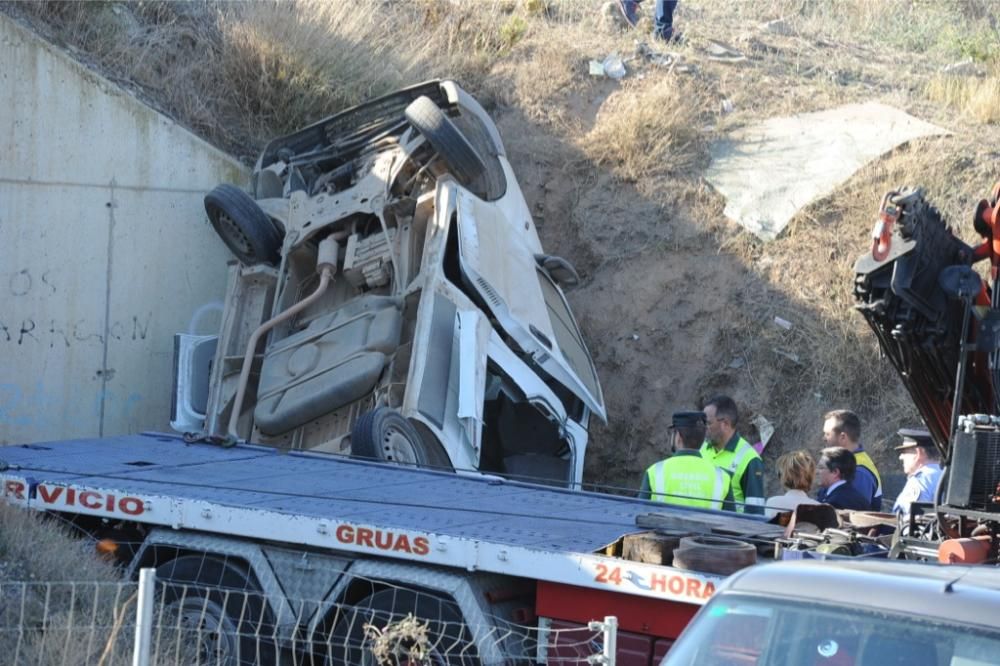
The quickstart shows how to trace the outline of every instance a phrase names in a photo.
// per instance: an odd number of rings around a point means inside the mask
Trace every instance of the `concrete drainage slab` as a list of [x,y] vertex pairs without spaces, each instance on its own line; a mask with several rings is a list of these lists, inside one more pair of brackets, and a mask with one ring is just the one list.
[[710,149],[712,160],[705,178],[726,200],[725,215],[765,241],[775,239],[799,210],[817,198],[828,194],[850,177],[867,162],[910,140],[933,135],[950,134],[948,130],[923,121],[887,105],[873,102],[847,105],[825,111],[773,118],[742,129],[728,138],[714,143]]

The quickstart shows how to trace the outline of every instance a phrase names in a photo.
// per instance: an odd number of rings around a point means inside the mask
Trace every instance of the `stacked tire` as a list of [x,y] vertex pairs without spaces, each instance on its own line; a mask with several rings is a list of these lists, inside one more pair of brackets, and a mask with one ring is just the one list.
[[723,575],[729,575],[757,562],[757,551],[754,545],[735,539],[713,536],[691,536],[682,538],[673,555],[673,567],[680,569]]

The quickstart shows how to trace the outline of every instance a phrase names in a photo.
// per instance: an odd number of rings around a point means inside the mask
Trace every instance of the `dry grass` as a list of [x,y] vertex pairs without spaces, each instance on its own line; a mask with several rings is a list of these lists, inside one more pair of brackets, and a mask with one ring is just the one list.
[[[3,593],[0,603],[0,653],[13,661],[15,653],[20,657],[17,663],[83,663],[95,657],[87,652],[86,638],[92,626],[108,627],[112,625],[116,601],[114,586],[108,584],[120,582],[122,578],[114,567],[98,559],[91,544],[74,538],[67,528],[51,520],[44,520],[38,513],[15,508],[0,501],[0,589]],[[94,650],[101,650],[107,637],[105,630],[89,646]],[[16,631],[18,627],[28,629],[23,639]],[[42,586],[49,582],[82,584]],[[64,630],[66,626],[74,627],[74,616],[76,620],[75,631]],[[29,584],[22,589],[20,582]]]
[[944,74],[934,77],[926,87],[926,93],[930,99],[944,104],[979,122],[993,124],[1000,122],[1000,65],[985,77],[963,77]]
[[593,19],[581,22],[544,20],[536,18],[529,23],[529,29],[506,57],[493,64],[478,91],[501,105],[514,108],[531,120],[546,125],[555,134],[570,137],[586,132],[585,125],[593,121],[580,112],[590,99],[603,97],[599,91],[603,82],[587,75],[588,60],[615,49],[625,54],[634,47],[625,39],[609,39],[609,35],[597,29]]
[[633,181],[673,173],[687,173],[699,171],[705,160],[707,146],[701,129],[707,106],[706,95],[700,86],[681,76],[667,75],[628,83],[606,100],[592,130],[583,140],[584,149],[597,165],[610,167],[622,178]]
[[716,17],[723,10],[738,25],[781,18],[789,22],[799,37],[828,39],[849,49],[857,47],[899,55],[919,54],[923,58],[959,59],[969,57],[984,61],[1000,53],[1000,39],[992,0],[951,0],[947,2],[932,0],[761,0],[754,2],[720,3],[709,0],[690,0],[692,4]]
[[405,617],[382,627],[372,624],[363,625],[366,640],[370,641],[372,654],[379,664],[390,665],[401,659],[407,663],[422,664],[430,663],[431,643],[428,633],[428,622],[422,621],[410,613]]
[[[0,652],[4,663],[16,666],[43,664],[98,664],[102,666],[124,666],[131,663],[135,610],[134,587],[126,584],[118,568],[98,558],[91,540],[83,538],[65,523],[36,512],[22,509],[0,502]],[[192,637],[183,631],[172,615],[164,614],[157,618],[161,624],[154,635],[157,641],[151,662],[164,666],[195,662],[196,655],[191,653]]]
[[0,503],[0,581],[86,581],[116,582],[121,580],[118,570],[111,565],[98,559],[92,543],[76,539],[70,529],[52,520],[44,520],[40,514],[12,507],[4,502]]
[[80,3],[76,2],[4,3],[6,10],[25,18],[52,40],[71,47],[115,79],[133,87],[162,110],[214,142],[248,159],[272,136],[291,131],[338,110],[403,86],[438,76],[456,78],[475,91],[488,87],[486,79],[493,62],[511,53],[536,24],[566,24],[580,15],[571,2],[452,3],[448,0],[418,0],[391,7],[377,0],[343,3],[309,0],[282,2],[272,0],[252,3]]

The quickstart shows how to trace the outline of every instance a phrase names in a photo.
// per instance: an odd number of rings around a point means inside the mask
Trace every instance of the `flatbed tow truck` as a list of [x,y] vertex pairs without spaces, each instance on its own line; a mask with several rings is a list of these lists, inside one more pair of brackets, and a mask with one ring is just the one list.
[[[700,606],[710,597],[723,576],[622,559],[622,535],[643,532],[642,523],[657,520],[684,527],[688,534],[707,531],[704,521],[724,524],[729,533],[766,539],[782,529],[753,518],[727,517],[628,498],[528,484],[489,476],[473,476],[356,460],[320,453],[279,451],[271,447],[240,445],[227,448],[164,434],[146,434],[4,447],[0,452],[0,485],[6,502],[64,517],[102,542],[120,544],[118,555],[134,577],[140,568],[156,567],[158,580],[251,591],[263,600],[260,611],[272,627],[275,646],[340,640],[349,629],[338,625],[338,614],[347,603],[367,608],[380,585],[413,590],[443,600],[468,628],[474,660],[460,663],[546,663],[560,650],[545,637],[550,627],[580,627],[609,615],[618,618],[618,664],[656,664]],[[508,647],[494,641],[498,618],[537,629],[537,645]],[[393,610],[396,615],[421,614],[419,603]],[[269,663],[266,659],[239,659],[231,663]]]

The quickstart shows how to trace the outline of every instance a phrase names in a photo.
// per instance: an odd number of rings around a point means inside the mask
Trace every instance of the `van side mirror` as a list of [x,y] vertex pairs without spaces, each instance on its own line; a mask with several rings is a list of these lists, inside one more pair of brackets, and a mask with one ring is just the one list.
[[563,258],[555,255],[536,254],[535,259],[538,265],[563,289],[570,289],[579,285],[580,281],[579,275],[570,262]]

